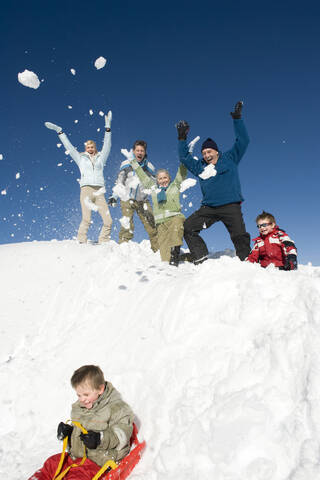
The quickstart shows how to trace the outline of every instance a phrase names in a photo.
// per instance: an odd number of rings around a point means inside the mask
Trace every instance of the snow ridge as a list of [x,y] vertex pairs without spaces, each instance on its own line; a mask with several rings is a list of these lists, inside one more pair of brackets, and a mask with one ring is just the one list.
[[147,449],[133,476],[140,480],[181,480],[185,478],[207,480],[308,480],[320,477],[319,454],[320,424],[319,388],[320,324],[320,267],[301,266],[297,272],[281,272],[271,267],[262,270],[258,265],[242,263],[228,255],[217,255],[198,267],[184,263],[177,269],[162,263],[158,254],[153,254],[147,241],[119,245],[112,241],[102,246],[78,245],[74,240],[0,245],[1,266],[8,274],[0,280],[4,300],[1,311],[1,377],[3,388],[0,392],[2,415],[0,446],[4,477],[13,480],[29,477],[48,456],[61,451],[61,443],[55,439],[57,423],[69,418],[70,405],[76,399],[68,381],[75,369],[86,363],[98,364],[134,410],[141,425],[140,436],[147,440]]

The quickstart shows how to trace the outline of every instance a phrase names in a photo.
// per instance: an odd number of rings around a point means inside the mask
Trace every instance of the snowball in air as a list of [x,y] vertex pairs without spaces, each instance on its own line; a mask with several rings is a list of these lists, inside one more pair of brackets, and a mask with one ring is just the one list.
[[40,86],[40,82],[38,76],[33,72],[28,70],[24,70],[24,72],[22,72],[18,73],[18,81],[23,85],[27,87],[36,89]]
[[3,160],[3,156],[4,155],[0,154],[0,160]]
[[104,68],[104,67],[106,63],[106,59],[103,57],[101,56],[95,60],[94,64],[95,68],[99,70],[100,69]]
[[103,111],[99,111],[99,115],[102,116],[104,116],[104,112]]
[[1,191],[1,195],[6,195],[7,193],[6,189],[5,189]]
[[71,67],[70,72],[73,74],[71,75],[76,75],[76,70],[72,68]]
[[68,109],[72,109],[72,106],[70,105],[68,105]]
[[91,115],[93,115],[93,110],[91,108],[89,111],[90,116]]
[[20,178],[20,174],[21,173],[17,172],[15,178],[18,179]]

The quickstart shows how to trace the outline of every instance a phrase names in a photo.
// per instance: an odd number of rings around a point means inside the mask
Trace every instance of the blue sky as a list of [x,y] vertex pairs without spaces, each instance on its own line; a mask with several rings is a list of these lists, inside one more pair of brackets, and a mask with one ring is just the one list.
[[[111,192],[122,158],[119,148],[129,148],[138,137],[147,140],[149,158],[157,168],[168,168],[173,175],[178,167],[177,143],[174,125],[179,119],[187,119],[191,126],[190,139],[199,134],[202,142],[210,135],[223,151],[233,146],[234,136],[230,112],[237,100],[244,100],[244,116],[251,142],[239,168],[244,199],[243,211],[247,229],[252,237],[256,236],[255,216],[264,209],[274,214],[278,222],[296,242],[300,262],[320,265],[319,238],[319,116],[320,106],[319,7],[316,2],[198,1],[97,1],[87,2],[70,0],[65,2],[13,1],[1,7],[1,89],[2,121],[0,151],[0,191],[6,191],[6,195],[0,195],[0,243],[71,238],[76,235],[80,219],[78,168],[56,145],[59,141],[57,135],[43,126],[45,120],[62,126],[75,146],[82,148],[84,140],[93,138],[101,147],[103,120],[97,112],[113,110],[112,149],[105,170],[107,197]],[[209,249],[215,251],[233,247],[223,224],[216,224],[203,234]],[[186,192],[183,207],[186,217],[199,207],[201,201],[200,188],[196,186]],[[37,91],[18,84],[17,74],[27,69],[33,71],[43,80]],[[110,211],[114,220],[112,238],[117,240],[121,213],[118,207]],[[96,239],[101,218],[94,213],[89,237]],[[97,71],[92,64],[99,55],[107,59],[106,68]],[[137,218],[135,239],[140,241],[147,236]],[[71,67],[77,71],[74,77],[70,72]],[[200,155],[199,146],[194,153]]]

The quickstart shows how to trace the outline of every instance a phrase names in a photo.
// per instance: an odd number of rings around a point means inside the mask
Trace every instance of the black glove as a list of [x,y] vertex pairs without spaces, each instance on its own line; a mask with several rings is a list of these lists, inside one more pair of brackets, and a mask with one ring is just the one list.
[[297,270],[297,259],[296,255],[290,254],[286,257],[285,261],[284,270],[288,271],[293,270]]
[[117,203],[117,199],[112,196],[110,196],[108,200],[108,205],[112,207],[116,207]]
[[80,436],[81,439],[87,448],[92,449],[96,449],[101,442],[101,437],[100,432],[95,432],[91,430],[89,430],[87,434],[81,433]]
[[57,436],[58,440],[62,440],[66,437],[68,436],[70,439],[73,430],[73,426],[70,425],[62,422],[60,422],[57,429]]
[[183,120],[180,120],[176,125],[176,126],[178,133],[178,139],[181,140],[185,140],[187,139],[187,135],[189,131],[190,128],[188,122]]
[[234,111],[235,112],[230,112],[230,116],[231,115],[233,119],[241,119],[242,109],[243,105],[243,101],[238,101],[235,106]]

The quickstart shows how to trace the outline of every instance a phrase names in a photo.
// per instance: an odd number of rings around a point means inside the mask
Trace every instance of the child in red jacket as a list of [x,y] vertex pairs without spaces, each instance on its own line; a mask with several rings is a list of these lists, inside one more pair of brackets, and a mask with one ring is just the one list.
[[246,260],[255,263],[260,263],[261,266],[265,268],[270,264],[273,264],[281,270],[297,270],[297,251],[294,242],[289,237],[284,230],[280,229],[276,224],[275,217],[271,214],[264,211],[256,218],[257,227],[260,233],[258,237],[254,239],[254,247]]

